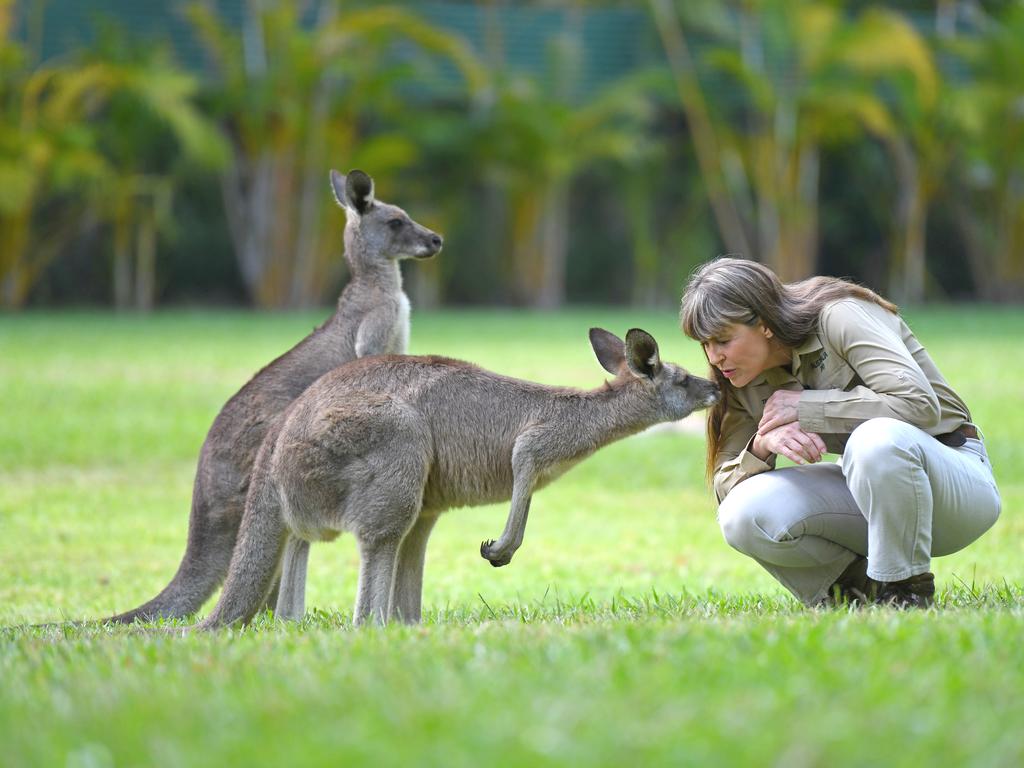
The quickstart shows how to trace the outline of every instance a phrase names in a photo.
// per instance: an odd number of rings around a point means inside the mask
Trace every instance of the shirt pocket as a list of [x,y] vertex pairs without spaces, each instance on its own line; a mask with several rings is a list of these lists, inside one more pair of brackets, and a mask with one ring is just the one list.
[[837,389],[845,391],[862,382],[852,367],[844,360],[833,352],[827,356],[822,367],[814,370],[808,382],[808,388],[819,390]]

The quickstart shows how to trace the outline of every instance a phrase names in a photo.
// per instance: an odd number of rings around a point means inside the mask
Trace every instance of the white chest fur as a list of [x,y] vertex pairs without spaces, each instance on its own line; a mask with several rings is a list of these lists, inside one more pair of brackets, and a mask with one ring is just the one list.
[[389,351],[394,354],[405,354],[407,350],[410,326],[410,322],[411,306],[408,298],[404,292],[400,292],[398,296],[398,308]]

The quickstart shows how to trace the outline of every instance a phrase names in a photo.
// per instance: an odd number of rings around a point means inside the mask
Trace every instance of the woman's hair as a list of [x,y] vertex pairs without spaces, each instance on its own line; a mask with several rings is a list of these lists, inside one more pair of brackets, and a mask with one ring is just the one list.
[[[682,329],[687,336],[702,343],[715,338],[733,324],[754,326],[760,323],[772,331],[774,338],[787,347],[800,347],[817,329],[821,311],[829,303],[842,298],[856,298],[876,303],[896,315],[898,307],[867,288],[839,278],[819,276],[784,285],[772,270],[762,264],[741,258],[721,257],[699,267],[690,278],[682,297],[680,319]],[[708,413],[706,470],[709,483],[713,477],[719,452],[722,426],[728,406],[728,395],[732,384],[712,365],[711,375],[721,388],[724,395]]]

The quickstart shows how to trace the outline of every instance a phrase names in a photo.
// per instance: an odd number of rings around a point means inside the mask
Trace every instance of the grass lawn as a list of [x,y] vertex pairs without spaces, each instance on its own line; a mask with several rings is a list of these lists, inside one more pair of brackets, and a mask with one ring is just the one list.
[[[305,621],[291,626],[260,617],[251,628],[185,639],[121,629],[0,630],[0,766],[411,765],[1024,765],[1024,559],[1024,310],[949,308],[911,311],[907,318],[984,430],[1005,504],[1001,521],[973,547],[934,562],[940,594],[937,611],[805,611],[752,562],[723,543],[702,478],[703,437],[698,428],[654,431],[608,447],[536,496],[523,546],[509,567],[494,569],[478,555],[479,542],[501,533],[507,510],[504,505],[454,511],[440,521],[429,546],[421,627],[351,628],[358,559],[350,537],[312,548]],[[228,312],[175,312],[141,318],[89,313],[31,314],[0,317],[0,626],[98,617],[136,606],[166,585],[183,552],[195,459],[208,426],[225,400],[260,367],[301,338],[325,313],[265,315]],[[414,314],[412,352],[458,356],[504,373],[556,384],[598,386],[605,377],[589,348],[586,329],[644,327],[659,339],[663,357],[704,373],[701,350],[679,333],[672,313],[598,309],[548,314],[457,311]]]

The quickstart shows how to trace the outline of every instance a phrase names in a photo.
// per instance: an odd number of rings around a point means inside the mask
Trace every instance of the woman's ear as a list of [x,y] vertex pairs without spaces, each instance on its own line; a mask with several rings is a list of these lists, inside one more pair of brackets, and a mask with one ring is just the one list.
[[759,323],[759,327],[765,338],[771,340],[774,336],[773,331],[765,325],[763,323]]

